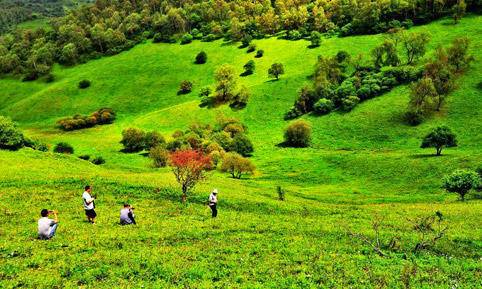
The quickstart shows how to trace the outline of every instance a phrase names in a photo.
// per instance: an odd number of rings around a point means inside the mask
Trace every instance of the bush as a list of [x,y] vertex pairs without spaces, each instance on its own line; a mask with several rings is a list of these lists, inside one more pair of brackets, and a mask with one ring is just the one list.
[[234,137],[231,143],[230,147],[230,151],[233,151],[245,157],[250,156],[253,152],[254,150],[252,142],[247,138],[247,136],[242,133],[237,133]]
[[22,132],[18,129],[16,125],[11,119],[1,116],[0,117],[0,149],[17,150],[24,146],[24,136]]
[[253,74],[253,73],[255,69],[255,62],[253,60],[249,60],[243,67],[245,70],[244,75],[248,75]]
[[268,68],[268,73],[269,77],[276,78],[276,80],[278,80],[280,75],[284,74],[284,68],[283,64],[279,63],[273,63],[269,69]]
[[87,161],[90,160],[90,155],[81,155],[77,158]]
[[155,33],[153,37],[153,38],[152,42],[154,43],[158,43],[163,42],[164,38],[161,33]]
[[241,41],[242,43],[242,47],[248,47],[252,40],[252,37],[248,34],[246,34]]
[[359,103],[360,99],[356,96],[354,96],[353,95],[342,99],[342,104],[341,108],[345,111],[347,112],[350,111]]
[[209,95],[213,92],[212,91],[210,87],[205,87],[201,88],[201,89],[199,93],[199,97],[206,97],[211,96]]
[[243,174],[251,174],[255,172],[255,167],[253,163],[248,159],[244,158],[240,155],[236,153],[226,153],[224,157],[222,162],[221,171],[225,172],[229,172],[233,178],[240,179]]
[[96,165],[101,165],[105,163],[105,159],[103,157],[99,156],[91,160],[91,164],[92,163]]
[[49,151],[49,145],[39,140],[27,139],[26,137],[24,141],[24,146],[32,148],[32,149],[40,151],[45,152]]
[[311,140],[311,127],[309,123],[303,120],[298,120],[290,124],[286,129],[284,135],[285,144],[292,147],[309,147]]
[[145,147],[145,140],[146,134],[142,130],[135,128],[128,128],[122,131],[122,139],[120,143],[123,144],[125,153],[126,152],[137,152],[142,151]]
[[423,122],[424,121],[424,117],[422,113],[411,110],[409,111],[408,111],[404,114],[404,118],[407,123],[412,126],[416,126]]
[[466,200],[465,199],[465,195],[472,189],[478,187],[479,177],[476,172],[465,170],[455,170],[452,174],[445,177],[443,181],[443,187],[449,192],[457,193],[462,201]]
[[186,94],[191,92],[192,90],[192,86],[193,86],[192,82],[188,81],[189,80],[185,80],[181,82],[180,87],[178,93],[181,94]]
[[203,64],[207,62],[207,54],[203,51],[199,52],[196,56],[195,61],[196,64]]
[[109,124],[113,122],[116,118],[116,113],[110,108],[102,108],[89,115],[91,116],[76,115],[70,118],[65,118],[57,121],[57,125],[62,129],[66,131],[74,130],[79,129],[91,127],[97,125]]
[[302,38],[302,36],[300,32],[296,30],[291,30],[293,31],[289,31],[287,35],[287,38],[291,40],[298,40]]
[[169,151],[161,146],[157,146],[157,147],[152,148],[149,153],[149,158],[151,158],[153,162],[153,166],[158,168],[161,167],[166,167],[168,163],[169,157]]
[[258,50],[256,53],[255,57],[258,58],[260,58],[264,56],[264,50]]
[[316,31],[312,31],[310,36],[311,46],[313,47],[317,47],[321,45],[321,35],[320,33]]
[[53,151],[56,153],[71,154],[75,153],[74,152],[74,148],[69,144],[65,142],[60,142],[55,146]]
[[251,44],[248,46],[247,53],[255,52],[254,51],[256,50],[256,46],[255,44]]
[[55,76],[52,74],[50,73],[46,75],[45,80],[46,83],[51,83],[55,81]]
[[91,83],[89,80],[83,79],[85,80],[81,80],[78,84],[78,86],[80,89],[84,89],[90,87]]
[[181,39],[181,44],[188,44],[192,42],[193,38],[193,36],[191,34],[187,33],[183,35]]
[[162,146],[166,143],[164,138],[159,132],[155,131],[151,131],[151,132],[146,133],[144,141],[144,148],[147,150],[149,150],[155,147]]
[[316,102],[313,108],[315,113],[320,114],[327,114],[331,112],[334,108],[334,105],[332,101],[328,99],[324,98],[322,98]]

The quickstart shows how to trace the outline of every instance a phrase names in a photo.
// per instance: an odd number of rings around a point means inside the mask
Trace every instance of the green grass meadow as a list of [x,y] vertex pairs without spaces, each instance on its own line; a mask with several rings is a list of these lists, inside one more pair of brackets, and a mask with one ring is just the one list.
[[[320,47],[310,50],[308,40],[290,41],[272,38],[253,41],[265,53],[262,58],[221,40],[209,43],[195,41],[189,45],[144,43],[118,55],[98,59],[72,67],[55,66],[55,82],[22,82],[16,78],[0,78],[0,115],[10,116],[27,135],[53,145],[63,140],[73,145],[75,152],[72,156],[40,152],[25,148],[15,152],[0,150],[0,288],[408,288],[482,288],[482,194],[473,191],[464,203],[441,188],[441,177],[459,168],[476,169],[482,161],[482,92],[478,86],[481,82],[482,16],[468,16],[455,26],[447,19],[416,27],[410,31],[428,31],[431,35],[426,60],[440,44],[446,46],[456,37],[467,36],[471,41],[470,52],[476,58],[441,111],[417,127],[408,126],[402,120],[408,101],[409,87],[400,86],[381,96],[364,102],[348,113],[334,113],[324,116],[303,116],[313,127],[312,147],[300,149],[282,147],[283,130],[289,123],[282,118],[292,105],[300,88],[308,83],[318,55],[333,55],[344,49],[354,56],[361,53],[368,59],[371,49],[382,41],[384,34],[325,39]],[[238,180],[216,171],[210,173],[189,198],[187,207],[180,204],[180,190],[169,168],[155,169],[145,155],[121,153],[121,131],[130,126],[162,132],[168,139],[175,130],[185,130],[192,122],[213,123],[220,114],[238,118],[246,124],[255,149],[252,159],[257,167],[256,175]],[[255,74],[240,78],[240,83],[250,87],[252,96],[245,110],[234,110],[227,106],[200,108],[198,93],[202,87],[214,84],[214,70],[223,63],[230,63],[242,74],[244,64],[253,58],[256,64]],[[413,219],[441,211],[449,228],[446,234],[431,250],[411,253],[420,236],[413,231]],[[112,107],[118,117],[113,124],[65,133],[54,126],[57,119],[76,114],[88,114],[102,107]],[[434,150],[419,148],[423,136],[433,127],[445,123],[457,134],[459,147],[444,150],[442,157],[433,157]],[[348,232],[359,232],[373,238],[372,220],[382,220],[381,238],[386,241],[397,235],[399,246],[382,258],[360,240],[350,237]],[[49,241],[36,240],[37,220],[43,207],[58,210],[60,222],[56,237]],[[91,225],[85,220],[81,196],[85,184],[91,184],[96,195],[97,225]],[[125,201],[136,207],[137,227],[117,226],[119,210]],[[205,202],[212,188],[219,188],[219,217],[213,220]],[[274,61],[284,63],[286,73],[277,82],[268,79],[267,70]],[[104,157],[107,162],[99,167],[77,158],[84,154]],[[182,79],[194,83],[193,93],[176,95]],[[196,54],[202,50],[208,54],[208,62],[203,65],[193,64]],[[276,186],[282,186],[287,192],[285,202],[277,199]],[[76,86],[84,78],[93,82],[89,88],[81,90]]]

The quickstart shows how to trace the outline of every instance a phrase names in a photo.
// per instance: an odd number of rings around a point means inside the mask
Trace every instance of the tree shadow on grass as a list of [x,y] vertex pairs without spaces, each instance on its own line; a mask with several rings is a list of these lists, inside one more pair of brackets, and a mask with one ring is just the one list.
[[249,71],[245,71],[239,75],[241,77],[245,77],[253,74],[253,72]]
[[314,49],[320,47],[320,45],[310,45],[306,48],[310,49]]
[[416,159],[433,158],[448,156],[446,154],[438,155],[437,155],[434,153],[430,154],[428,153],[426,154],[418,154],[410,155],[409,158]]

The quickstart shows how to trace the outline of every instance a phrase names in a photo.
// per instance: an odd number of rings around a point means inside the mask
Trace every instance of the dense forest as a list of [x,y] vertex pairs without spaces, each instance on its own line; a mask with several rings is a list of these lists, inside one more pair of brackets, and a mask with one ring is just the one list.
[[53,31],[46,31],[42,29],[17,31],[3,35],[0,39],[0,73],[12,73],[25,75],[24,80],[32,80],[49,73],[53,63],[58,62],[65,65],[73,65],[101,55],[112,55],[129,48],[147,38],[154,37],[155,41],[175,41],[178,37],[182,37],[182,43],[188,43],[194,39],[209,41],[222,38],[247,44],[254,38],[260,38],[282,32],[286,38],[295,40],[307,37],[314,31],[335,35],[369,34],[383,32],[394,28],[409,27],[415,24],[425,23],[442,16],[453,15],[455,22],[467,11],[478,11],[481,5],[479,0],[454,0],[424,1],[416,0],[400,1],[338,0],[334,1],[318,0],[266,0],[262,1],[218,0],[207,1],[127,0],[98,0],[92,5],[85,5],[69,12],[65,16],[52,19]]

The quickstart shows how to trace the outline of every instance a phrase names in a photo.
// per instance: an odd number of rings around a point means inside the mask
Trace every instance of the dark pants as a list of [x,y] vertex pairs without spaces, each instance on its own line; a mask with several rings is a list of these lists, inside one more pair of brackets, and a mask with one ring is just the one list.
[[217,217],[217,204],[210,204],[209,207],[211,208],[212,212],[212,216],[213,218]]

